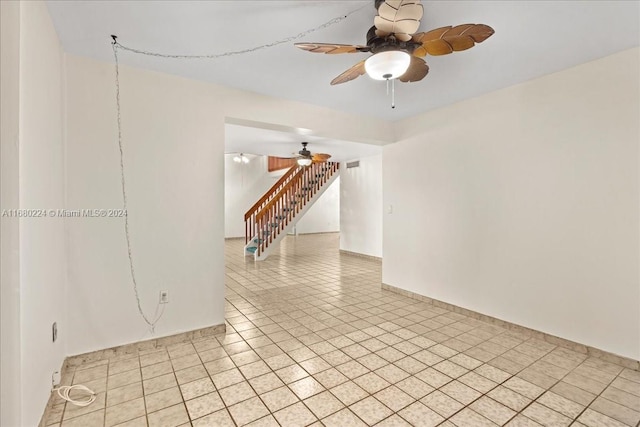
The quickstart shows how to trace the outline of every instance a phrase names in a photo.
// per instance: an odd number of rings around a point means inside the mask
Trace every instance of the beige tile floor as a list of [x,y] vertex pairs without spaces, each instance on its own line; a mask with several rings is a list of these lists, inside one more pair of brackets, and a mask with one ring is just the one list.
[[338,253],[337,234],[286,237],[279,254],[257,264],[241,256],[242,241],[227,241],[226,334],[79,366],[74,372],[73,383],[84,383],[99,392],[97,402],[83,409],[59,402],[46,424],[83,427],[102,426],[317,426],[338,427],[361,426],[585,426],[594,427],[639,426],[640,416],[640,373],[389,292],[380,290],[381,268],[378,262]]

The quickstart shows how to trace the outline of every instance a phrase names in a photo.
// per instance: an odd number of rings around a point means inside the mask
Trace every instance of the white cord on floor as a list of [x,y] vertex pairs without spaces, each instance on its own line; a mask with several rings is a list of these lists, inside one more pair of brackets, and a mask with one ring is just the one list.
[[[73,404],[77,406],[85,407],[93,403],[96,399],[96,393],[87,387],[83,385],[79,385],[65,386],[61,386],[52,390],[57,391],[58,395],[64,400]],[[70,392],[73,390],[80,390],[89,393],[86,400],[75,400],[70,397]]]

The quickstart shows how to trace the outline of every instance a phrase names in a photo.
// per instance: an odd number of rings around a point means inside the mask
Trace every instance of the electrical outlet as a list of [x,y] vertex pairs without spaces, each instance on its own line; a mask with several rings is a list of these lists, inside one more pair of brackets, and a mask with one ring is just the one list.
[[61,382],[61,375],[59,371],[54,371],[52,374],[51,381],[52,379],[52,388],[54,388],[60,384]]
[[169,302],[169,295],[168,290],[162,290],[164,291],[160,291],[160,302],[161,304],[165,304]]
[[58,334],[57,327],[57,322],[54,322],[52,325],[52,342],[56,342]]

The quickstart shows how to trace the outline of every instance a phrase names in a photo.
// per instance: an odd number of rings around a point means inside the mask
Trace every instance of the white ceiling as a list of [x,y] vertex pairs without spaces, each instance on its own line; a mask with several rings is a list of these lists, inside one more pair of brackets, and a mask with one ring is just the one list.
[[[425,1],[421,31],[452,24],[485,23],[495,28],[495,35],[470,50],[440,57],[426,57],[432,71],[423,81],[397,85],[396,110],[391,110],[384,83],[374,81],[365,76],[343,85],[329,86],[331,79],[363,58],[366,54],[322,55],[298,50],[288,43],[246,54],[211,60],[182,60],[158,58],[122,52],[119,59],[125,64],[212,82],[278,97],[306,102],[348,112],[395,120],[446,105],[586,62],[640,45],[640,3],[636,1],[499,1]],[[123,45],[155,52],[185,54],[212,54],[249,48],[298,34],[358,8],[365,7],[336,24],[308,35],[297,41],[362,44],[375,15],[373,0],[352,1],[80,1],[48,1],[50,12],[65,51],[113,63],[110,34],[116,34]]]

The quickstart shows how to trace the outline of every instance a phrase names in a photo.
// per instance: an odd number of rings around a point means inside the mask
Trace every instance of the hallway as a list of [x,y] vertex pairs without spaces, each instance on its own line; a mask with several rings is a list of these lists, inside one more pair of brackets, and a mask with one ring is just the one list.
[[95,404],[87,408],[58,405],[56,425],[63,419],[62,426],[245,426],[325,426],[329,427],[370,426],[569,426],[637,426],[640,419],[640,373],[392,293],[380,290],[381,262],[338,253],[338,234],[290,236],[282,242],[281,253],[259,263],[241,258],[243,240],[230,240],[226,242],[227,335],[204,338],[78,367],[73,383],[92,381],[104,385]]

